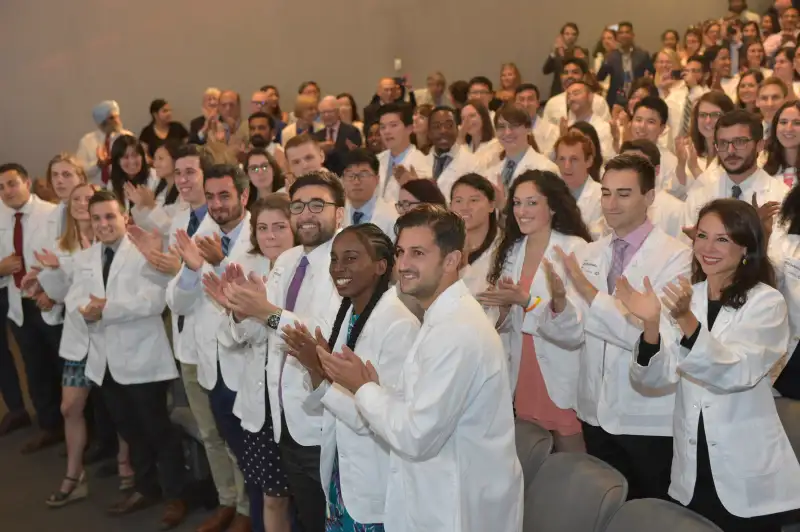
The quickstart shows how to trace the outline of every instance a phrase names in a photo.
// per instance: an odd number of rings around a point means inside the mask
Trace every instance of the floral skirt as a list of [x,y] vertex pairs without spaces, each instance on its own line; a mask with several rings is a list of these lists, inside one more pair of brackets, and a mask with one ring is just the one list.
[[348,513],[342,500],[340,478],[339,474],[338,451],[335,456],[329,491],[328,509],[326,523],[326,532],[384,532],[384,524],[363,524],[355,522]]

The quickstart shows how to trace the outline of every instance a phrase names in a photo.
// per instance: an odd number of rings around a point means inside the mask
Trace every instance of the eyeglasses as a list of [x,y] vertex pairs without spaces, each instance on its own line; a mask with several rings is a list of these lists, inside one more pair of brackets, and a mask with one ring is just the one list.
[[710,118],[716,120],[717,120],[721,117],[723,113],[719,112],[699,112],[698,115],[698,119],[700,120],[704,120]]
[[736,150],[742,150],[747,147],[749,143],[754,140],[751,138],[744,137],[741,137],[730,140],[721,140],[716,142],[715,145],[718,152],[724,152],[728,150],[732,144]]
[[343,179],[349,181],[362,181],[376,176],[372,173],[368,172],[362,172],[360,173],[351,173],[353,174],[346,173],[343,175]]
[[422,203],[423,202],[417,201],[409,201],[398,201],[395,205],[396,209],[399,214],[403,214],[408,211],[412,208]]
[[331,202],[327,202],[321,199],[316,199],[316,198],[307,202],[299,201],[294,201],[290,203],[289,208],[291,214],[296,215],[302,214],[307,207],[312,214],[319,214],[324,210],[326,206],[335,206],[336,204]]
[[474,90],[470,90],[468,94],[471,96],[480,96],[492,94],[489,90],[483,89],[472,89]]
[[251,103],[251,104],[256,105],[263,106],[267,104],[267,101],[252,100]]
[[263,164],[261,165],[254,165],[248,166],[248,172],[259,173],[263,172],[267,172],[272,168],[267,164]]

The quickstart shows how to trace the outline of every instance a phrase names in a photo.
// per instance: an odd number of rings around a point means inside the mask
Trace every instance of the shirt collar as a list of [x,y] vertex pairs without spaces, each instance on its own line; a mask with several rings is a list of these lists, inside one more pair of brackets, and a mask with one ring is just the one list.
[[[642,245],[649,234],[653,230],[653,225],[649,219],[646,219],[644,223],[626,236],[621,239],[630,245],[633,249],[639,249]],[[614,232],[612,241],[620,239]]]
[[359,208],[355,208],[355,207],[351,205],[352,212],[360,212],[364,214],[364,218],[361,222],[366,222],[370,221],[375,210],[376,205],[377,201],[377,196],[373,195],[368,202],[367,202]]
[[441,154],[438,154],[434,148],[432,151],[434,158],[448,156],[453,160],[459,152],[460,147],[458,143],[454,143],[452,147],[448,151]]
[[20,208],[11,212],[15,213],[30,214],[31,211],[33,207],[34,197],[32,192],[31,194],[28,201]]
[[592,177],[588,176],[586,180],[586,181],[577,188],[573,190],[571,190],[573,197],[577,200],[579,199],[582,193],[585,188],[588,181]]
[[224,233],[220,227],[220,232],[223,234],[221,235],[229,238],[230,244],[228,244],[232,247],[234,243],[238,240],[239,234],[240,234],[245,223],[249,222],[246,215],[239,223],[235,228],[228,233]]
[[122,242],[122,241],[125,237],[123,235],[123,237],[119,239],[115,242],[111,244],[102,244],[102,248],[103,254],[105,254],[105,250],[111,248],[115,254],[116,254]]
[[208,208],[207,204],[202,205],[196,209],[192,210],[190,209],[192,213],[194,213],[195,216],[198,220],[198,222],[202,222],[208,212]]
[[528,152],[531,148],[530,147],[528,148],[517,155],[512,157],[507,155],[505,161],[510,161],[508,160],[514,161],[515,164],[518,165],[522,159],[526,156]]
[[308,259],[309,266],[313,267],[316,265],[325,264],[326,270],[330,260],[330,252],[332,247],[333,237],[330,240],[318,246],[306,254],[305,251],[300,257],[304,256]]
[[405,150],[396,156],[394,156],[389,152],[390,161],[395,165],[401,164],[408,155],[412,149],[414,145],[409,145],[406,150]]

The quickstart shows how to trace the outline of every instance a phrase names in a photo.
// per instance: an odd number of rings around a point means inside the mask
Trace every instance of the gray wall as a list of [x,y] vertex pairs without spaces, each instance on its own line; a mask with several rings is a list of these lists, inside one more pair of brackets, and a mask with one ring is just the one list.
[[40,176],[49,158],[60,150],[75,151],[80,136],[93,129],[90,108],[101,99],[115,99],[120,103],[124,125],[136,133],[150,120],[147,111],[150,100],[159,96],[171,101],[176,118],[186,123],[199,112],[200,94],[208,85],[239,90],[248,103],[251,91],[266,82],[280,86],[284,107],[290,110],[297,85],[306,78],[317,80],[326,94],[350,90],[363,107],[381,75],[392,75],[394,58],[402,58],[403,68],[416,86],[424,85],[426,73],[440,68],[450,80],[483,74],[497,80],[501,62],[516,61],[526,78],[547,89],[549,82],[541,73],[541,66],[563,21],[572,20],[580,24],[582,45],[592,47],[604,26],[626,18],[634,23],[639,44],[654,52],[661,32],[668,27],[683,29],[689,24],[725,12],[726,0],[578,0],[557,2],[510,0],[485,1],[431,0],[337,0],[333,1],[227,0],[215,3],[202,0],[75,0],[63,3],[40,0],[1,0],[0,5],[0,121],[0,161],[17,160]]

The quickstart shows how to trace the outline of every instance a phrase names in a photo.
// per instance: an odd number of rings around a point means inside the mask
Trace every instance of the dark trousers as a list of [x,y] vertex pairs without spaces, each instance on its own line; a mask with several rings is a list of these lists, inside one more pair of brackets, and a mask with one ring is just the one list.
[[[225,385],[218,363],[217,368],[217,378],[215,386],[209,395],[210,406],[219,432],[221,436],[233,453],[241,471],[245,458],[244,434],[239,418],[233,414],[233,405],[237,394]],[[263,493],[261,487],[246,482],[245,486],[248,495],[252,530],[256,532],[264,532],[263,515]]]
[[669,500],[667,493],[669,488],[673,453],[673,441],[672,437],[624,435],[613,435],[601,428],[582,422],[584,440],[589,454],[606,462],[625,476],[629,486],[628,499],[653,498]]
[[111,373],[107,370],[101,387],[104,399],[114,422],[122,438],[129,444],[131,464],[135,473],[135,490],[144,495],[156,498],[162,495],[169,500],[183,498],[186,476],[179,430],[171,423],[167,407],[167,391],[172,381],[153,382],[137,384],[120,384],[113,379]]
[[85,412],[86,418],[92,445],[107,451],[110,453],[115,452],[118,448],[117,430],[102,394],[101,388],[92,384]]
[[22,298],[23,324],[20,328],[13,321],[9,320],[12,332],[19,347],[24,362],[30,396],[38,419],[38,424],[42,430],[54,431],[63,430],[63,422],[60,410],[63,362],[59,355],[62,326],[51,326],[44,322],[40,311],[33,300]]
[[290,491],[297,513],[296,519],[299,532],[325,532],[325,527],[327,504],[320,477],[320,446],[302,446],[293,439],[289,431],[284,414],[281,418],[282,427],[279,445],[283,464],[287,472]]
[[9,348],[9,340],[7,330],[7,316],[9,307],[8,302],[8,288],[0,288],[0,392],[9,412],[20,411],[24,409],[24,405],[17,368]]

